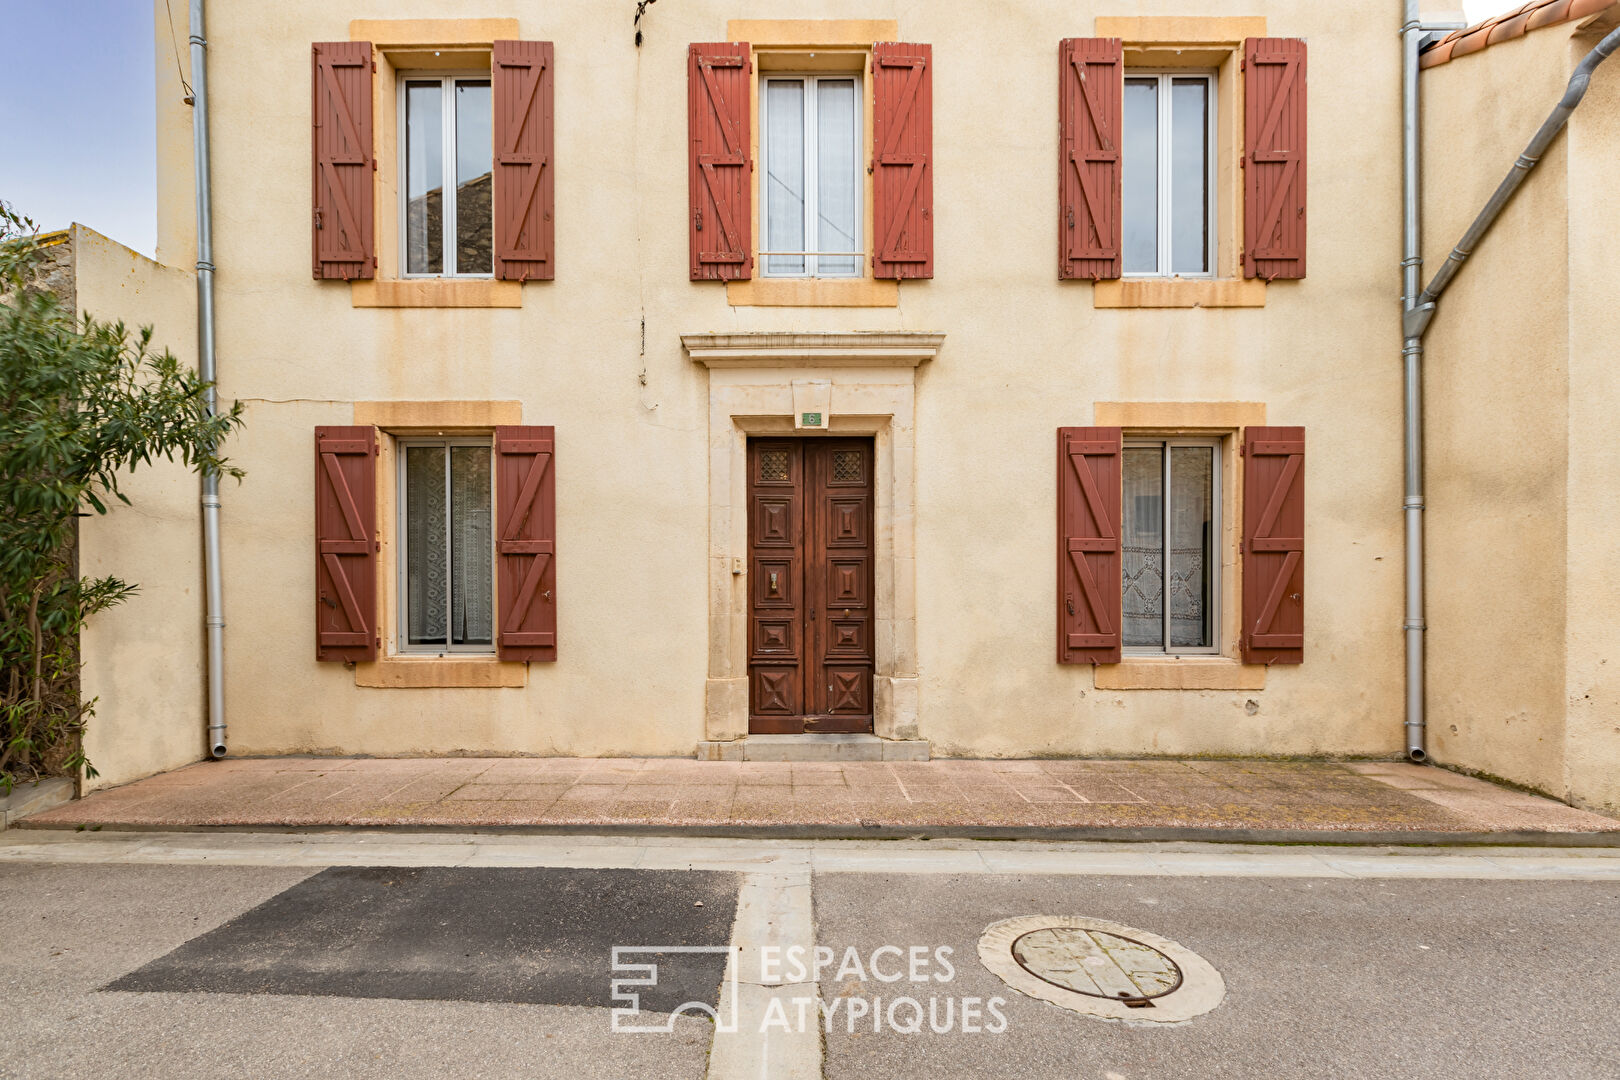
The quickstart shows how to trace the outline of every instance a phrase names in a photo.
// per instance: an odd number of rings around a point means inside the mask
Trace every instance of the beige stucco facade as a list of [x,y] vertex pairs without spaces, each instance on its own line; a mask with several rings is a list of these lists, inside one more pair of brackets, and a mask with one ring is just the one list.
[[[365,36],[379,43],[378,190],[395,183],[386,42],[467,44],[469,24],[419,22],[460,15],[450,1],[288,3],[210,6],[210,78],[221,395],[245,402],[246,424],[230,451],[248,479],[225,489],[226,685],[232,753],[681,755],[746,733],[739,457],[747,435],[791,431],[805,401],[828,414],[830,431],[875,435],[878,454],[878,736],[928,741],[934,755],[1399,755],[1402,741],[1399,320],[1399,59],[1396,5],[1378,0],[1213,0],[1102,4],[818,0],[795,5],[793,26],[761,0],[692,0],[648,9],[638,50],[629,25],[586,0],[509,0],[485,12],[556,48],[556,280],[466,288],[387,281],[352,285],[310,280],[309,43]],[[933,44],[935,276],[926,281],[738,286],[687,280],[686,45],[724,39],[742,25],[778,49],[895,37]],[[409,403],[556,427],[559,661],[512,671],[493,661],[316,663],[312,639],[312,428],[376,422],[387,436],[434,429]],[[1055,428],[1094,424],[1222,439],[1222,655],[1070,667],[1053,662]],[[1060,282],[1055,269],[1058,39],[1096,34],[1124,35],[1129,57],[1212,68],[1218,75],[1217,282]],[[1235,50],[1252,33],[1309,40],[1309,277],[1267,284],[1235,277],[1240,221]],[[1236,652],[1242,428],[1259,424],[1304,426],[1309,434],[1305,663],[1268,669],[1241,664]],[[1441,675],[1484,619],[1436,589],[1436,721],[1464,682],[1480,695],[1529,666],[1522,693],[1482,711],[1528,715],[1542,732],[1609,724],[1619,683],[1566,717],[1561,703],[1584,665],[1557,638]],[[1545,470],[1564,467],[1564,432],[1602,420],[1542,403],[1534,380],[1522,383],[1526,412],[1560,433],[1548,457],[1508,484],[1490,444],[1434,451],[1431,505],[1452,506],[1478,469],[1531,512],[1590,529],[1615,507],[1573,510]],[[86,657],[138,704],[97,717],[110,755],[154,709],[199,726],[195,602],[146,617],[174,621],[176,663],[162,673],[135,671],[127,638],[90,639]],[[193,260],[190,128],[159,3],[160,261],[177,267]],[[1528,782],[1565,794],[1555,751],[1516,744],[1513,723],[1468,745],[1443,721],[1435,758],[1513,775],[1501,759],[1540,755]],[[1490,613],[1515,622],[1571,580],[1614,571],[1571,556],[1528,565],[1537,599]],[[122,511],[91,525],[147,559],[173,542],[164,524]],[[1438,441],[1481,427],[1479,410],[1447,420],[1449,386],[1467,379],[1436,359],[1431,414]],[[1478,136],[1531,129],[1563,76],[1547,74],[1547,91],[1512,98]],[[1547,304],[1561,306],[1572,257],[1561,233],[1544,257]],[[195,595],[196,561],[175,560],[130,576]],[[1468,192],[1494,185],[1498,156],[1481,144],[1466,159]],[[1537,300],[1489,269],[1459,286]],[[1524,44],[1563,63],[1569,36],[1557,31]],[[1466,303],[1489,303],[1472,292],[1436,325],[1437,358]],[[1614,477],[1620,464],[1594,447],[1581,469]],[[1594,650],[1606,629],[1596,611],[1576,636]],[[1561,158],[1538,181],[1565,182]],[[1555,330],[1567,354],[1573,315]],[[1434,546],[1457,543],[1437,519]],[[164,767],[144,758],[117,775]]]
[[[1610,432],[1620,396],[1613,370],[1620,352],[1612,338],[1613,259],[1606,228],[1617,207],[1620,82],[1604,68],[1575,115],[1443,299],[1427,342],[1426,389],[1429,586],[1430,744],[1436,758],[1612,811],[1620,808],[1620,678],[1611,669],[1620,659],[1615,529],[1620,503],[1620,454]],[[1602,16],[1596,24],[1549,27],[1425,71],[1425,259],[1436,269],[1559,97],[1575,67],[1615,19]]]

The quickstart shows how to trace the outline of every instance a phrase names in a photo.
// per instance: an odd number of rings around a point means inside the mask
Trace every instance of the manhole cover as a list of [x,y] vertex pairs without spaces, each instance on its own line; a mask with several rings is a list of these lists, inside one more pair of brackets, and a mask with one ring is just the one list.
[[989,927],[979,941],[980,962],[1010,986],[1027,995],[1092,1017],[1135,1023],[1181,1023],[1216,1008],[1224,997],[1224,981],[1208,962],[1177,943],[1151,933],[1101,920],[1069,916],[1027,916],[1001,921]]
[[1178,990],[1184,981],[1180,967],[1164,953],[1140,941],[1107,931],[1069,927],[1049,927],[1025,933],[1013,942],[1012,955],[1024,969],[1044,981],[1085,995],[1143,1003]]

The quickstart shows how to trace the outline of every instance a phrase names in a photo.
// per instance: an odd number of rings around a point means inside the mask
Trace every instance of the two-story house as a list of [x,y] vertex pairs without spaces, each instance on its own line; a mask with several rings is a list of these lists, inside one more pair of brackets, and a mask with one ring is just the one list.
[[[1402,751],[1401,5],[1390,0],[1148,0],[1138,3],[671,0],[652,6],[577,0],[284,3],[209,5],[207,34],[215,335],[221,396],[246,402],[246,425],[227,451],[248,477],[222,488],[223,688],[231,753],[791,756],[796,745],[872,756],[1395,755]],[[110,783],[203,755],[201,547],[191,480],[153,478],[143,513],[86,523],[88,556],[109,548],[148,593],[86,634],[87,687],[102,698],[88,749]],[[1468,108],[1485,67],[1518,49],[1549,68],[1514,117],[1539,123],[1589,32],[1567,5],[1557,24],[1423,76],[1461,81],[1433,106],[1473,133],[1469,188],[1493,185],[1530,132]],[[197,262],[192,123],[162,2],[157,4],[161,263]],[[1441,467],[1466,471],[1520,452],[1464,437],[1488,422],[1490,390],[1446,375],[1452,425]],[[1513,658],[1447,637],[1430,652],[1437,729],[1456,721],[1443,704]],[[1441,758],[1510,775],[1495,721],[1501,696],[1459,708],[1493,720],[1436,744]],[[1512,635],[1444,590],[1491,589],[1476,579],[1435,585],[1465,638]],[[1469,530],[1440,527],[1434,574],[1468,561]],[[1563,760],[1522,781],[1569,794]],[[1449,127],[1430,136],[1435,167],[1447,170]],[[1532,302],[1500,275],[1494,305]],[[1592,780],[1588,801],[1620,798]]]

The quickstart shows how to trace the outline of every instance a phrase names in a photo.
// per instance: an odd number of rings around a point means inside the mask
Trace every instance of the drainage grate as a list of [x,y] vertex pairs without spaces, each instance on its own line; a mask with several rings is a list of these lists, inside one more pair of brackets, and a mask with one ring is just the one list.
[[1132,1007],[1151,1007],[1151,1000],[1172,993],[1183,984],[1183,972],[1167,954],[1135,939],[1101,930],[1070,927],[1048,927],[1023,934],[1012,943],[1012,956],[1026,971],[1045,982],[1089,996],[1119,1000]]

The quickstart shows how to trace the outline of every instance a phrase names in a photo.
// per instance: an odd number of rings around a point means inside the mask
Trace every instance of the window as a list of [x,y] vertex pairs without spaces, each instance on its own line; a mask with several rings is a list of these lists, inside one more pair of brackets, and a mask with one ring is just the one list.
[[491,442],[487,439],[456,438],[400,441],[399,497],[401,652],[493,652],[494,592],[493,489]]
[[1127,440],[1123,452],[1123,646],[1136,654],[1210,653],[1218,649],[1217,625],[1219,557],[1220,444],[1218,440],[1163,439],[1159,440]]
[[864,189],[860,147],[861,108],[858,77],[771,77],[762,80],[761,117],[763,272],[766,276],[857,277],[862,273],[864,255],[861,216]]
[[1210,276],[1214,262],[1213,196],[1214,76],[1201,74],[1127,72],[1123,106],[1123,270],[1126,276]]
[[404,276],[488,276],[492,274],[492,165],[493,155],[491,79],[485,75],[400,79],[401,154],[404,182],[400,210]]

